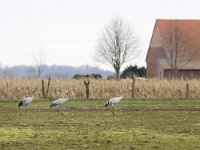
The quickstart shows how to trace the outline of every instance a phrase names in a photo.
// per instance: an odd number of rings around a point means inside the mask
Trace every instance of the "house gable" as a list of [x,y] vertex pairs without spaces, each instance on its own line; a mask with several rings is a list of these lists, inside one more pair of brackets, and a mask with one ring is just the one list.
[[[176,24],[184,29],[184,36],[188,38],[189,39],[188,46],[189,52],[188,54],[186,53],[185,57],[191,58],[191,59],[189,63],[185,64],[181,69],[183,70],[184,69],[188,70],[189,69],[194,70],[195,68],[195,72],[200,69],[200,20],[166,20],[158,19],[155,24],[151,40],[149,46],[146,58],[147,68],[147,77],[150,78],[156,77],[156,78],[160,77],[160,74],[164,72],[162,71],[165,69],[169,69],[170,67],[168,62],[167,64],[167,56],[169,56],[169,52],[164,48],[165,46],[163,43],[164,37],[167,33],[166,29],[170,22],[175,22]],[[191,54],[194,55],[191,57],[191,55]]]

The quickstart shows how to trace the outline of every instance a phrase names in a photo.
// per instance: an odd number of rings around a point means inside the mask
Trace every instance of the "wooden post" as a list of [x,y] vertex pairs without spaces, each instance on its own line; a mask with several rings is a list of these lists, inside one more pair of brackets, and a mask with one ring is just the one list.
[[48,80],[46,92],[46,97],[48,97],[49,90],[51,78],[49,76]]
[[188,99],[189,97],[189,83],[186,84],[186,85],[185,98]]
[[10,100],[9,95],[9,85],[10,84],[6,83],[6,99],[9,100]]
[[132,92],[131,90],[132,94],[132,98],[135,98],[135,77],[133,73],[132,75],[132,90],[131,88]]
[[89,88],[90,80],[86,81],[85,79],[84,83],[86,88],[86,97],[88,100],[89,96],[89,91],[90,93]]
[[50,83],[51,80],[49,76],[48,81],[46,91],[45,90],[44,80],[42,80],[42,93],[44,98],[47,98],[48,96],[50,84]]
[[46,97],[45,92],[44,80],[42,80],[42,93],[43,97]]

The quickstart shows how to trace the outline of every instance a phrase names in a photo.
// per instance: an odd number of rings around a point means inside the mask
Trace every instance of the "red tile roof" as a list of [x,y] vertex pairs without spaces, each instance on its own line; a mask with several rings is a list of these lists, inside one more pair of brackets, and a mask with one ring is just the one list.
[[[164,36],[167,34],[169,34],[167,29],[171,23],[172,24],[175,25],[183,31],[182,34],[182,35],[187,38],[184,39],[188,40],[188,47],[191,55],[192,52],[194,55],[191,60],[190,64],[194,61],[194,63],[200,61],[200,20],[181,20],[163,19],[158,19],[156,22],[156,27],[158,28],[160,35],[161,39],[164,40]],[[197,66],[195,65],[190,65],[192,66]],[[199,67],[200,69],[200,66]]]

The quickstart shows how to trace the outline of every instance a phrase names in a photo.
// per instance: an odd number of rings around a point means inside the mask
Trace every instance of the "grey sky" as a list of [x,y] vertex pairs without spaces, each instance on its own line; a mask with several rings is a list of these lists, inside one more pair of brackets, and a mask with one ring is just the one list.
[[121,16],[129,23],[130,23],[140,38],[140,45],[141,55],[138,60],[134,60],[125,65],[136,64],[140,66],[145,65],[145,59],[155,21],[157,18],[164,19],[168,18],[181,19],[200,19],[200,12],[199,8],[200,4],[199,0],[192,0],[188,1],[184,0],[0,0],[0,62],[3,66],[7,65],[10,66],[23,64],[28,65],[33,65],[34,63],[33,58],[38,57],[39,51],[41,47],[46,55],[46,64],[51,65],[55,64],[60,65],[67,65],[78,66],[88,64],[94,66],[101,64],[96,63],[92,57],[95,50],[97,40],[105,26],[113,16]]

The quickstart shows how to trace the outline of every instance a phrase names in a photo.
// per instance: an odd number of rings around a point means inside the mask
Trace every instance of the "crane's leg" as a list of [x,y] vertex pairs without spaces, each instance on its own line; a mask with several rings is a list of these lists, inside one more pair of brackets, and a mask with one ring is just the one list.
[[113,109],[113,118],[115,115],[114,110],[114,106]]
[[25,111],[27,116],[27,104],[26,106],[26,110]]
[[61,111],[62,116],[66,116],[62,113]]
[[112,113],[114,117],[114,106],[112,111],[112,109],[109,108],[111,107],[108,107],[108,111],[109,109]]
[[56,111],[59,112],[59,108],[57,107],[56,106]]
[[57,112],[62,114],[63,117],[65,115],[60,111],[58,107],[56,109]]
[[21,115],[21,110],[19,106],[20,117]]

